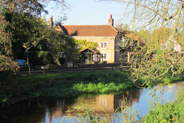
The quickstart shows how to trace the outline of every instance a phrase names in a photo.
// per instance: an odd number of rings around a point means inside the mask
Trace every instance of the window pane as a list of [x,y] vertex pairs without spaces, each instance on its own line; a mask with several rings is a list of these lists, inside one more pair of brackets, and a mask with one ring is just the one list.
[[103,58],[106,59],[107,59],[107,56],[105,52]]
[[107,43],[105,41],[104,46],[104,48],[107,48]]
[[101,44],[101,48],[103,48],[103,41]]

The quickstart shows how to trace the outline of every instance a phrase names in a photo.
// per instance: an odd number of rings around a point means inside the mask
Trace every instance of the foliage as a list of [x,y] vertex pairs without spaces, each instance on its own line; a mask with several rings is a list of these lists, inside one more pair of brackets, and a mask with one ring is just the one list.
[[[30,49],[34,46],[34,47],[38,44],[39,38],[44,38],[40,36],[42,31],[44,32],[43,30],[43,26],[46,26],[46,22],[45,24],[41,23],[44,21],[42,19],[38,17],[42,12],[48,13],[47,12],[44,8],[43,3],[47,3],[51,1],[53,1],[59,5],[64,5],[65,1],[63,0],[18,0],[14,1],[10,0],[2,0],[4,1],[0,1],[0,48],[0,55],[5,55],[5,57],[9,57],[6,59],[11,59],[13,65],[14,55],[16,59],[20,56],[17,55],[20,53],[20,46],[23,46],[25,49],[27,54]],[[27,62],[29,62],[28,56],[27,58]],[[7,68],[8,70],[8,65]]]
[[[65,37],[64,45],[61,46],[61,51],[64,52],[66,61],[75,61],[75,60],[78,56],[78,52],[77,45],[74,39],[68,36]],[[57,32],[60,33],[62,32]]]
[[128,89],[133,87],[130,83],[128,84],[124,83],[120,84],[116,84],[116,82],[110,82],[105,84],[104,82],[100,82],[98,83],[91,83],[87,84],[79,83],[74,85],[73,89],[80,92],[87,93],[104,93],[115,92],[119,92],[119,91]]
[[164,104],[164,105],[159,103],[151,104],[153,105],[152,108],[154,108],[150,110],[146,116],[144,116],[143,121],[146,122],[183,122],[184,118],[183,120],[184,114],[183,112],[184,108],[183,110],[184,104],[183,105],[184,98],[184,94],[183,87],[178,93],[177,97],[177,101],[176,102],[168,103]]
[[[103,116],[103,119],[101,115],[92,110],[87,109],[85,105],[82,106],[72,107],[71,106],[67,112],[68,115],[72,114],[76,116],[72,117],[78,122],[83,123],[88,123],[86,122],[91,123],[97,123],[95,122],[100,123],[107,123],[111,122],[112,119],[108,117],[108,114],[105,115],[107,116]],[[106,113],[105,110],[104,113]]]
[[147,30],[141,30],[138,32],[138,36],[141,37],[141,41],[142,39],[145,43],[149,43],[147,42],[150,40],[151,36],[151,32],[150,32]]
[[4,55],[1,55],[0,53],[0,81],[1,79],[0,84],[1,87],[3,84],[3,82],[13,81],[12,80],[14,77],[16,73],[19,69],[19,67],[17,63],[17,62],[12,61],[12,59]]
[[19,68],[16,62],[13,61],[9,58],[4,55],[0,55],[0,72],[8,71],[12,71],[12,72],[16,73],[16,72]]
[[53,64],[53,60],[49,51],[30,51],[29,53],[30,63],[31,63],[35,65],[40,65]]
[[[33,61],[39,59],[39,57],[42,57],[40,62],[44,64],[56,62],[59,66],[60,64],[59,59],[61,50],[62,51],[66,54],[66,59],[74,59],[77,53],[77,51],[75,47],[75,43],[73,39],[64,35],[63,33],[55,31],[54,29],[48,28],[47,23],[45,20],[35,16],[28,12],[24,12],[24,13],[17,11],[11,12],[6,8],[1,12],[3,13],[6,20],[9,21],[12,27],[8,28],[9,32],[11,32],[11,38],[10,38],[12,42],[9,42],[13,45],[11,46],[12,50],[12,54],[13,54],[15,59],[20,58],[26,59],[29,68],[29,62],[35,63],[37,61]],[[33,52],[37,52],[39,54],[35,56],[34,56],[30,59],[29,55],[33,53]],[[43,55],[38,55],[41,54]]]
[[85,50],[86,48],[95,49],[96,51],[97,43],[89,41],[83,40],[75,40],[77,47],[78,45],[79,52]]

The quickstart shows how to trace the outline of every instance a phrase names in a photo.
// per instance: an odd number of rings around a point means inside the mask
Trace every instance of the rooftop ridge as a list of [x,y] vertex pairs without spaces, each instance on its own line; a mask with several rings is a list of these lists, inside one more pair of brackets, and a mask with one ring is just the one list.
[[61,25],[61,28],[65,34],[72,36],[116,36],[118,32],[118,30],[117,30],[111,25]]

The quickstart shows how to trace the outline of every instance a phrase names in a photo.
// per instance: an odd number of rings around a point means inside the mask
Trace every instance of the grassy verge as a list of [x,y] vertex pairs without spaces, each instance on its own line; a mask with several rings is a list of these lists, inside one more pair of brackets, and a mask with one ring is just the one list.
[[[115,93],[119,93],[122,91],[139,86],[144,80],[140,80],[135,83],[134,83],[129,79],[129,75],[128,71],[112,70],[108,70],[110,71],[97,71],[87,72],[65,73],[52,74],[30,75],[17,75],[17,77],[12,79],[11,81],[7,80],[3,82],[0,82],[1,86],[0,87],[0,105],[18,101],[19,100],[29,99],[36,98],[62,98],[75,97],[86,94],[94,94]],[[184,76],[171,78],[172,77],[168,74],[165,78],[161,79],[164,81],[161,83],[169,83],[173,81],[180,80]]]
[[3,104],[13,102],[24,99],[31,98],[41,97],[46,98],[61,98],[74,97],[78,96],[82,94],[93,94],[117,92],[122,91],[129,88],[135,87],[135,84],[130,81],[128,77],[128,72],[115,70],[114,71],[110,70],[111,71],[96,71],[88,72],[66,73],[51,74],[33,75],[19,75],[11,81],[2,82],[0,88],[0,103]]

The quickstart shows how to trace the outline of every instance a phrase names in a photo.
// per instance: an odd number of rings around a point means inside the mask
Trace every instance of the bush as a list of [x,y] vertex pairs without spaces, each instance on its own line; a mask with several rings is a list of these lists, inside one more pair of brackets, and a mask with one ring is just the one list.
[[0,55],[0,81],[1,79],[0,83],[9,82],[11,81],[13,77],[19,69],[19,67],[17,63],[18,62],[16,62],[12,60],[10,60],[12,59],[4,55]]
[[53,64],[54,63],[50,54],[48,51],[31,51],[33,52],[29,52],[29,59],[30,63],[34,64],[35,65],[40,65]]
[[61,65],[65,63],[66,61],[67,60],[63,57],[59,58],[59,61]]
[[13,61],[11,58],[4,55],[0,55],[0,72],[11,71],[14,73],[15,73],[19,70],[19,66],[18,66],[17,62]]

